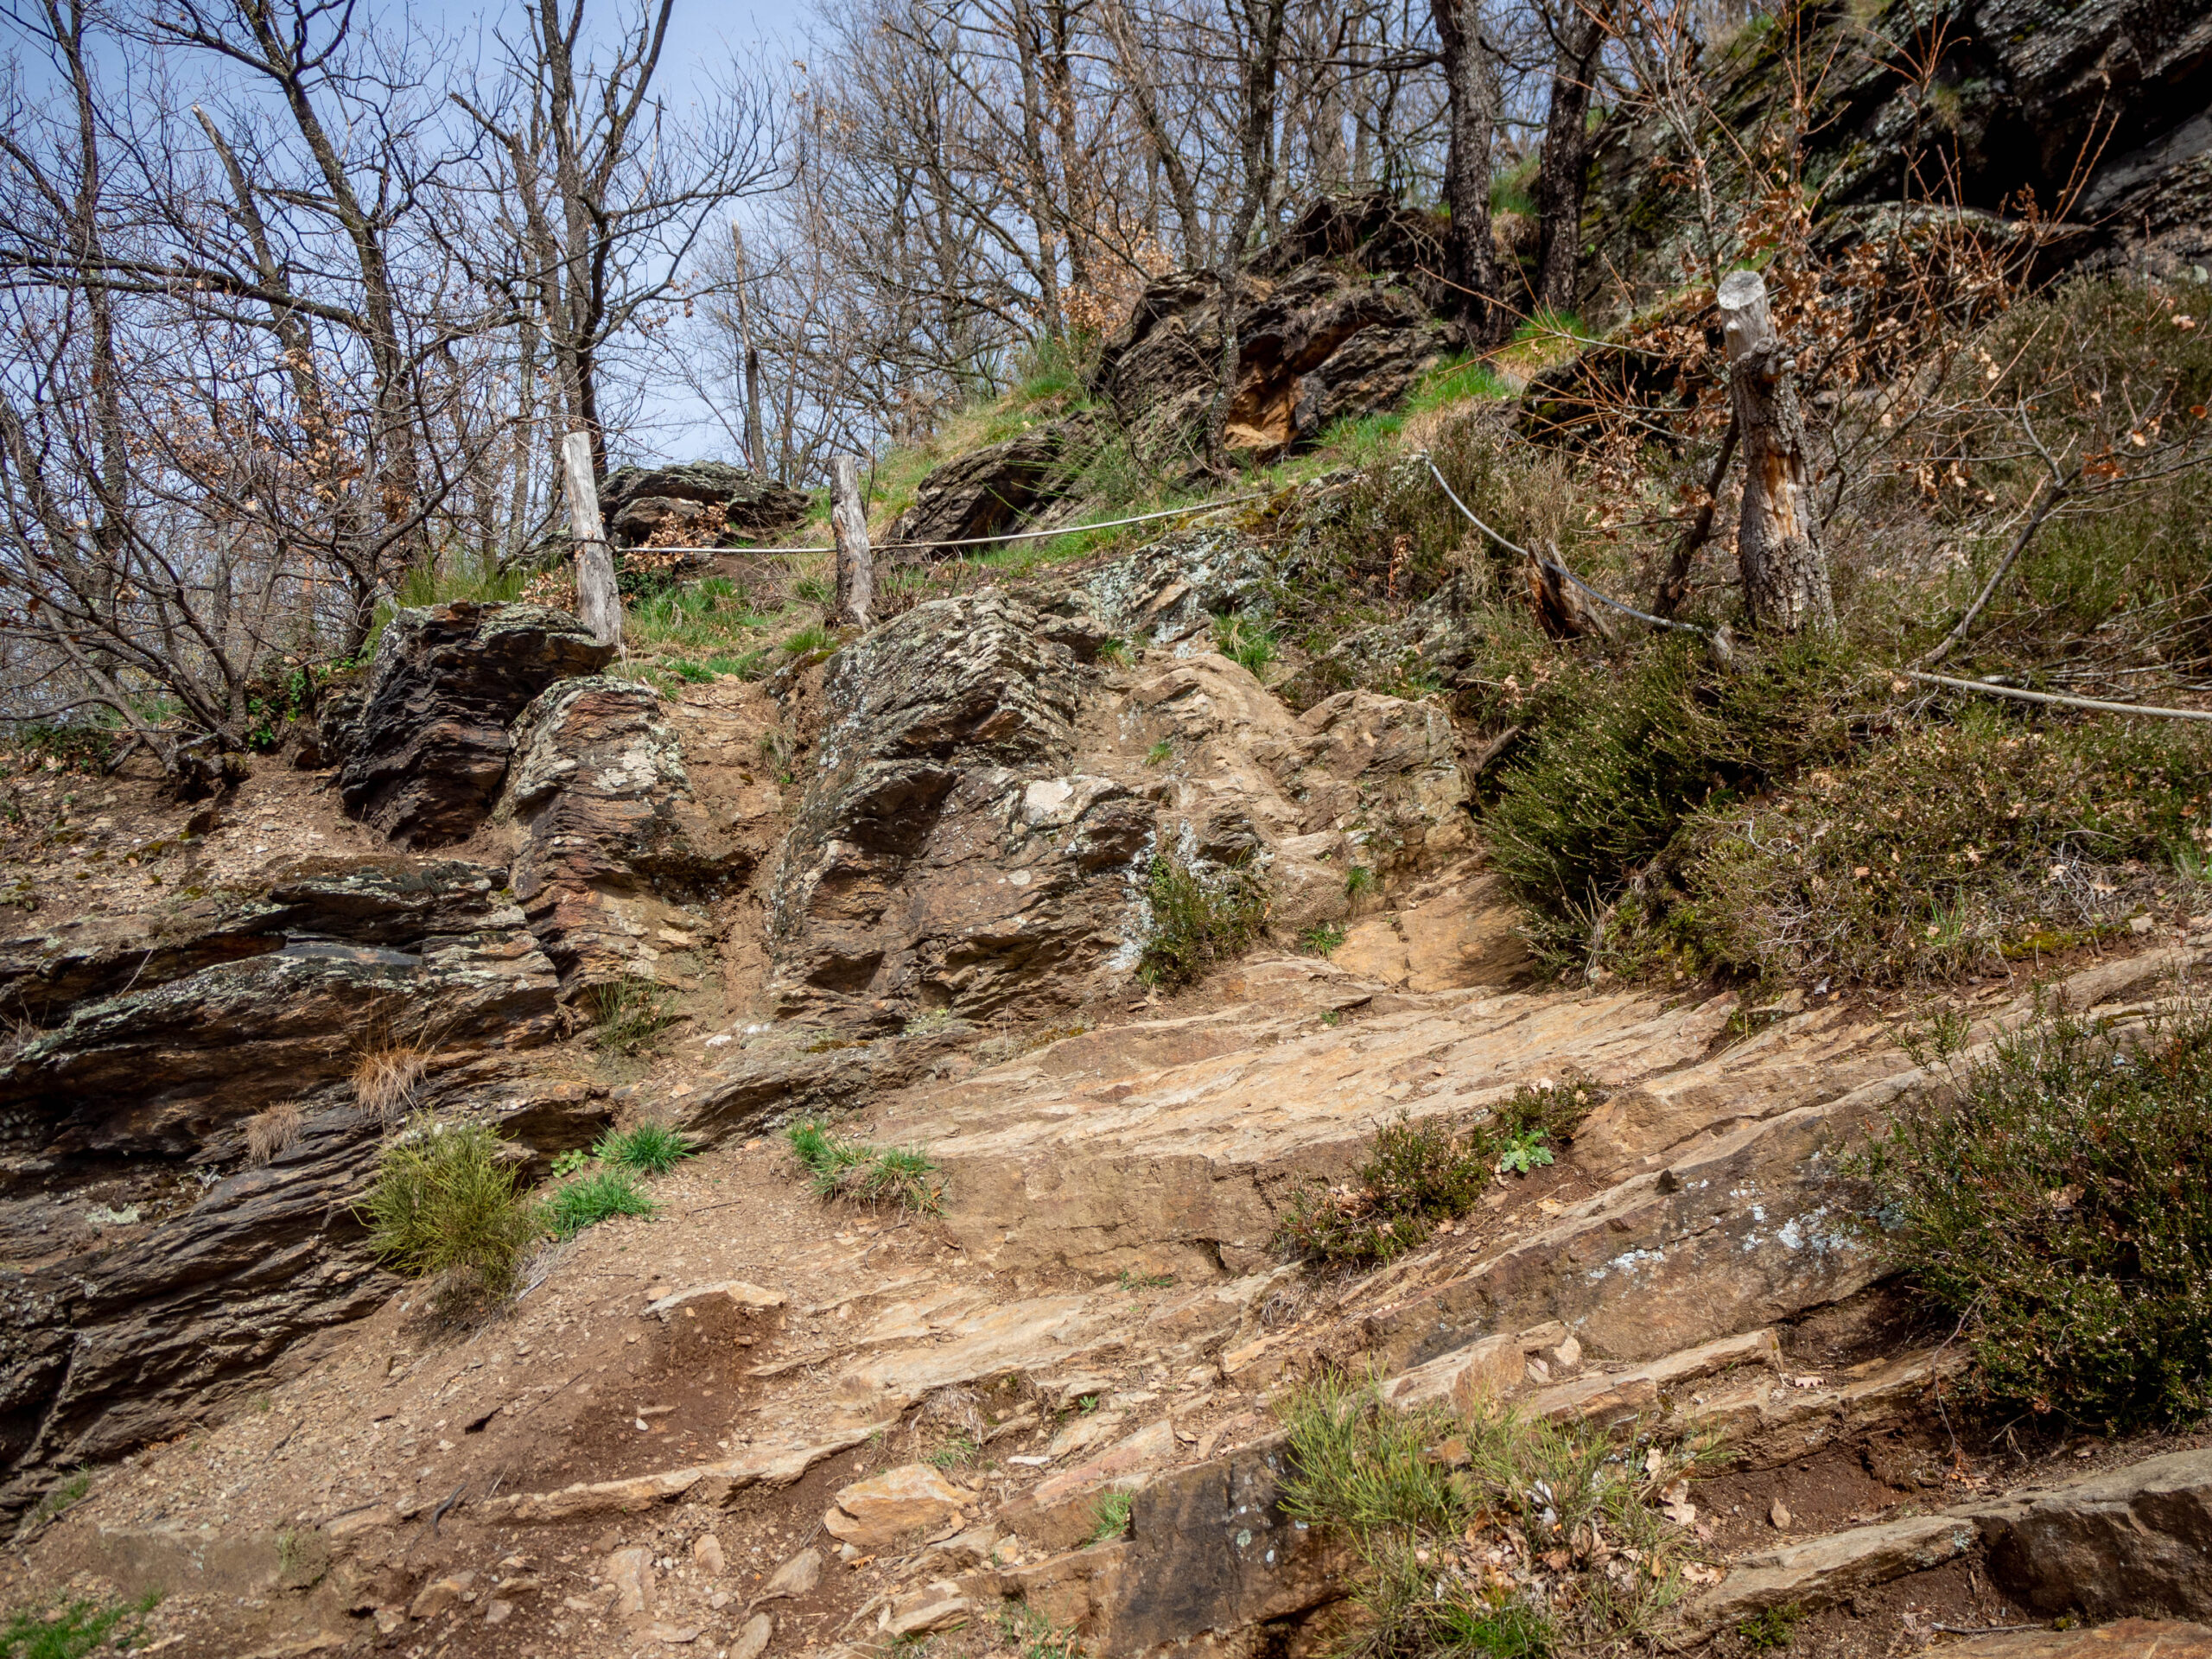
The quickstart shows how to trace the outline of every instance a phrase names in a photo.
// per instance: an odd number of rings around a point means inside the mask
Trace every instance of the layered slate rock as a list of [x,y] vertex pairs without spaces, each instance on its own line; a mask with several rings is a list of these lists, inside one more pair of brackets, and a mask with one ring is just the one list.
[[964,454],[930,471],[917,487],[913,504],[893,524],[889,537],[895,555],[921,558],[951,556],[926,549],[899,550],[895,543],[979,540],[1018,529],[1042,509],[1068,498],[1080,465],[1095,450],[1098,435],[1092,421],[1077,416],[1049,423]]
[[[9,1155],[0,1176],[0,1249],[22,1269],[0,1281],[0,1452],[17,1468],[111,1454],[178,1428],[250,1381],[300,1338],[370,1312],[391,1287],[370,1264],[351,1205],[366,1182],[385,1123],[358,1102],[353,1080],[365,1052],[398,1046],[422,1055],[422,1091],[457,1102],[486,1089],[488,1110],[563,1146],[587,1137],[595,1112],[580,1091],[501,1085],[520,1054],[556,1034],[556,980],[494,866],[400,857],[366,862],[331,859],[293,867],[257,889],[222,893],[165,912],[73,925],[0,944],[0,977],[43,1020],[0,1066],[0,1124]],[[251,1167],[249,1131],[274,1112],[291,1128],[266,1140],[266,1166]]]
[[648,686],[594,676],[564,681],[540,696],[513,727],[514,758],[495,816],[518,830],[521,841],[512,870],[512,889],[569,992],[629,975],[683,985],[707,919],[675,899],[702,881],[741,880],[752,867],[751,854],[733,845],[695,798],[677,734],[661,717],[659,696]]
[[[1869,209],[1957,190],[1959,206],[1979,216],[2018,213],[2026,192],[2045,214],[2066,209],[2066,230],[2045,245],[2040,266],[2133,262],[2171,278],[2212,259],[2212,67],[2201,9],[2139,0],[1974,0],[1945,9],[1938,60],[1905,62],[1888,43],[1925,34],[1927,16],[1892,0],[1869,15],[1842,10],[1810,14],[1809,39],[1778,27],[1719,54],[1704,91],[1719,127],[1705,135],[1717,192],[1725,200],[1739,191],[1737,156],[1760,153],[1752,136],[1770,122],[1802,134],[1803,185],[1829,223],[1815,234],[1853,238],[1872,227]],[[1584,316],[1611,317],[1677,288],[1688,252],[1697,269],[1695,200],[1676,183],[1684,158],[1680,135],[1663,119],[1610,123],[1599,145],[1586,228]],[[1824,62],[1809,108],[1793,109],[1801,65]],[[1925,85],[1944,89],[1940,131],[1932,119]],[[1916,149],[1920,178],[1908,177]]]
[[[1443,268],[1436,229],[1427,214],[1396,208],[1380,192],[1349,198],[1324,198],[1311,206],[1274,251],[1241,273],[1236,287],[1242,375],[1229,407],[1224,431],[1230,446],[1266,458],[1311,442],[1335,421],[1393,407],[1462,340],[1458,327],[1436,315],[1446,292],[1430,273]],[[1200,454],[1221,356],[1224,295],[1213,272],[1185,270],[1148,284],[1127,321],[1103,350],[1096,384],[1115,408],[1138,457],[1156,467]]]
[[641,546],[654,539],[685,544],[731,546],[789,531],[803,520],[810,506],[806,495],[755,472],[725,462],[696,461],[649,469],[626,466],[610,474],[601,486],[601,504],[610,537],[620,546]]
[[1077,977],[1097,953],[1103,916],[1065,902],[1093,871],[1126,867],[1150,835],[1149,809],[1104,780],[1049,808],[1061,833],[1053,845],[1028,836],[1028,780],[1054,772],[1073,747],[1076,707],[1084,680],[1070,647],[1046,639],[1036,613],[995,591],[915,607],[830,659],[823,685],[832,718],[817,746],[817,769],[789,836],[770,900],[770,936],[776,963],[769,989],[782,1010],[866,1014],[938,1006],[969,1012],[1003,1007],[1049,978]]
[[350,732],[341,741],[346,756],[340,777],[345,809],[404,847],[427,848],[465,839],[482,823],[498,794],[512,746],[507,727],[531,700],[557,679],[594,672],[612,658],[615,647],[596,642],[575,617],[541,607],[462,602],[396,613],[380,639]]

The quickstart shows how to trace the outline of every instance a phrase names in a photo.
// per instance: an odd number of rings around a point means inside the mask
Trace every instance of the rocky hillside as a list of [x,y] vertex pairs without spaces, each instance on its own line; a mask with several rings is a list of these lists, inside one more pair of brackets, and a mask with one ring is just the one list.
[[[1200,500],[1191,469],[1225,316],[1211,277],[1164,276],[1077,376],[1029,386],[886,468],[875,533],[901,543],[1074,523],[1129,467],[1177,499],[1166,519],[1017,553],[887,559],[874,625],[832,632],[819,569],[742,543],[793,531],[809,504],[728,467],[616,474],[607,506],[631,590],[623,653],[551,605],[462,598],[399,610],[216,795],[180,802],[145,762],[28,748],[0,789],[7,1156],[0,1165],[0,1498],[11,1519],[0,1650],[542,1656],[1391,1656],[1646,1650],[2056,1659],[2212,1649],[2211,1325],[2207,1315],[2212,825],[2199,431],[2212,364],[2199,333],[2203,25],[2168,8],[1980,14],[1910,99],[1893,67],[1839,59],[1808,149],[1831,252],[1783,320],[1816,332],[1856,221],[1919,98],[1968,137],[1967,226],[2061,167],[2092,86],[2133,88],[2087,189],[2132,215],[2052,239],[2066,283],[2024,270],[1809,391],[1840,623],[1818,639],[1755,633],[1709,557],[1663,633],[1573,597],[1552,566],[1640,594],[1713,486],[1697,363],[1713,296],[1659,276],[1691,234],[1663,131],[1609,134],[1589,224],[1635,317],[1611,340],[1553,330],[1471,361],[1437,285],[1433,220],[1377,196],[1318,203],[1234,296],[1247,376],[1229,416],[1246,486]],[[1722,115],[1785,104],[1777,52],[1748,38],[1711,73]],[[1540,419],[1562,385],[1635,378],[1623,440]],[[2075,466],[2063,515],[2009,435],[2014,416]],[[1680,320],[1681,382],[1641,370],[1654,315]]]

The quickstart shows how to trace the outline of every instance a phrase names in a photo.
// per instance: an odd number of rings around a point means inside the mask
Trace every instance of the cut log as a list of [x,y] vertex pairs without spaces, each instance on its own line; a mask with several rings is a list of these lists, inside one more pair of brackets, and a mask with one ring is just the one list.
[[572,538],[575,544],[578,615],[596,643],[620,646],[622,624],[621,604],[611,550],[601,520],[588,434],[575,431],[564,437],[563,448],[565,486]]
[[1772,322],[1763,279],[1755,271],[1737,270],[1722,281],[1719,293],[1735,423],[1744,456],[1745,475],[1738,531],[1738,557],[1749,612],[1754,626],[1785,632],[1833,630],[1835,621],[1827,568],[1812,517],[1811,474],[1792,361]]
[[851,455],[838,455],[835,461],[832,524],[836,551],[836,624],[841,627],[868,628],[873,601],[873,569],[865,507],[861,494],[858,459]]

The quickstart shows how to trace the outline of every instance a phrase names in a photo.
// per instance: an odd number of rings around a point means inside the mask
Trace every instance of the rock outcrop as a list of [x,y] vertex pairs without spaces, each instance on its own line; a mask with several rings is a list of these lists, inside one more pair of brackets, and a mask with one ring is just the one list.
[[[1272,923],[1290,932],[1346,914],[1354,867],[1376,874],[1466,843],[1465,790],[1448,720],[1432,706],[1352,692],[1294,717],[1243,669],[1209,652],[1135,671],[1092,662],[1107,626],[1079,605],[1057,617],[995,592],[917,607],[832,659],[824,678],[830,719],[817,746],[817,770],[786,843],[771,894],[772,997],[781,1013],[886,1025],[936,1009],[966,1016],[1037,1014],[1126,992],[1152,924],[1145,889],[1156,853],[1207,867],[1247,866],[1273,895]],[[1136,581],[1109,584],[1141,606]]]
[[[1427,272],[1441,270],[1440,242],[1432,219],[1378,194],[1319,200],[1240,280],[1237,293],[1242,377],[1230,405],[1225,430],[1230,447],[1266,458],[1312,442],[1333,422],[1394,407],[1427,372],[1460,346],[1459,330],[1436,315],[1445,290]],[[1222,346],[1222,295],[1213,272],[1188,271],[1161,276],[1146,288],[1128,319],[1102,350],[1096,384],[1115,406],[1135,454],[1152,466],[1186,463],[1203,450],[1204,423],[1213,397]]]
[[1042,510],[1068,498],[1081,466],[1096,447],[1099,436],[1091,420],[1077,416],[1052,422],[963,454],[930,471],[917,487],[912,505],[895,520],[888,535],[893,556],[923,558],[958,556],[957,550],[901,549],[899,543],[976,540],[1020,528]]
[[530,702],[556,679],[594,672],[612,659],[614,647],[597,643],[574,617],[537,606],[457,603],[396,613],[384,631],[343,749],[340,791],[346,810],[404,847],[427,848],[465,839],[484,821],[498,793],[513,745],[508,728]]
[[512,890],[569,992],[629,975],[694,988],[705,917],[676,901],[696,886],[742,881],[753,861],[726,837],[694,797],[677,734],[661,716],[660,698],[652,687],[588,676],[560,682],[530,705],[512,728],[514,758],[493,816],[521,839],[512,869]]
[[733,546],[785,532],[804,518],[810,504],[805,494],[746,468],[718,461],[695,461],[648,469],[628,466],[613,471],[601,486],[601,505],[610,537],[618,546],[636,547],[653,541],[707,546]]
[[[1747,137],[1769,125],[1803,134],[1803,187],[1847,236],[1847,219],[1884,203],[1944,198],[1955,182],[1959,207],[1983,214],[2018,212],[2030,193],[2044,213],[2064,213],[2067,226],[2046,251],[2042,267],[2132,259],[2174,277],[2212,260],[2212,67],[2202,17],[2195,10],[2127,0],[2062,7],[2043,0],[1971,0],[1948,8],[1933,35],[1928,16],[1896,3],[1866,12],[1805,12],[1811,39],[1798,39],[1789,26],[1754,25],[1721,52],[1705,80],[1713,126],[1704,135],[1719,195],[1738,195],[1737,159],[1758,149]],[[1666,118],[1609,123],[1598,147],[1586,234],[1586,316],[1614,316],[1678,285],[1696,234],[1694,201],[1676,183],[1684,161],[1681,137]],[[1808,107],[1792,109],[1793,76],[1808,61],[1823,62]],[[1941,46],[1934,61],[1896,51],[1907,38]]]

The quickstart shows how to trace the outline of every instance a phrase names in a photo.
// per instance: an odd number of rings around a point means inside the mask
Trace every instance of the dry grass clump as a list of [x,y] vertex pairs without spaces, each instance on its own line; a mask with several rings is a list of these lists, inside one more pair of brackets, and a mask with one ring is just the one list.
[[416,1103],[415,1089],[429,1068],[429,1053],[420,1046],[388,1040],[360,1051],[352,1077],[358,1107],[364,1115],[388,1123],[405,1115]]
[[264,1166],[292,1147],[299,1140],[305,1117],[298,1103],[287,1101],[271,1106],[249,1118],[244,1126],[248,1165],[257,1167]]

